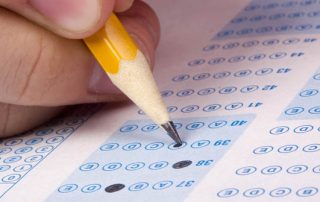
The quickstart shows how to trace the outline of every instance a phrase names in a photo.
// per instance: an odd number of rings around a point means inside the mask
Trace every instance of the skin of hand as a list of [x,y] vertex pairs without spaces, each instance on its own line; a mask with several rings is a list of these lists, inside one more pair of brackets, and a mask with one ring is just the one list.
[[111,82],[91,54],[81,39],[91,35],[100,29],[105,23],[112,11],[118,12],[118,16],[149,62],[153,67],[155,50],[160,38],[160,27],[159,22],[153,10],[142,1],[135,0],[0,0],[0,126],[0,137],[8,137],[32,128],[50,119],[62,111],[66,106],[75,104],[118,101],[126,98]]

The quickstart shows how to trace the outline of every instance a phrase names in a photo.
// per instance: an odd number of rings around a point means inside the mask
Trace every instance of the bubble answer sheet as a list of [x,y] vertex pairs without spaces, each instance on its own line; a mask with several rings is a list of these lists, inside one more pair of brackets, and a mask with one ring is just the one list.
[[50,202],[85,201],[130,201],[134,202],[219,201],[225,202],[260,201],[304,201],[313,202],[320,201],[320,4],[320,0],[226,0],[222,1],[204,0],[197,1],[191,0],[149,0],[149,4],[155,9],[160,19],[162,30],[154,74],[163,98],[174,123],[184,142],[181,147],[175,147],[171,139],[140,110],[135,105],[128,103],[84,106],[70,111],[40,127],[23,135],[1,140],[0,145],[0,201],[46,201]]

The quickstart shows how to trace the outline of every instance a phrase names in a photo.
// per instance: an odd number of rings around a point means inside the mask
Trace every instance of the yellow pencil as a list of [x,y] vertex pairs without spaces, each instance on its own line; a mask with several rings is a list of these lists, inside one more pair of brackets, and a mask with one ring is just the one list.
[[166,130],[169,136],[179,145],[183,144],[169,116],[161,97],[148,63],[143,55],[129,35],[115,14],[112,14],[102,29],[90,37],[83,39],[112,82],[138,106],[156,123]]

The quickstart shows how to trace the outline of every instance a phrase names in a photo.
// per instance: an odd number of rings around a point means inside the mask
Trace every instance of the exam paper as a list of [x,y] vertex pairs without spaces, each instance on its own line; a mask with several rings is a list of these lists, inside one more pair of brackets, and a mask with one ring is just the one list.
[[319,201],[320,147],[320,77],[319,55],[320,2],[316,0],[271,0],[215,1],[209,0],[195,1],[191,0],[163,1],[149,0],[150,5],[158,12],[162,27],[162,37],[157,54],[157,61],[154,74],[169,112],[184,143],[181,147],[176,148],[169,137],[140,110],[132,104],[120,103],[114,106],[88,106],[71,112],[21,136],[2,140],[0,146],[0,200],[7,201],[174,201]]

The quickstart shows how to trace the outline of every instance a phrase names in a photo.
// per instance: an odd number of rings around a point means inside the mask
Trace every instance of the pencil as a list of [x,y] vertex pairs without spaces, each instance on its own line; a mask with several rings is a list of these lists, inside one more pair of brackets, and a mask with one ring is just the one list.
[[113,83],[115,85],[126,95],[156,123],[162,127],[176,143],[178,147],[182,142],[169,116],[165,105],[162,99],[146,58],[138,48],[121,23],[113,12],[103,28],[93,35],[83,40],[84,41]]

